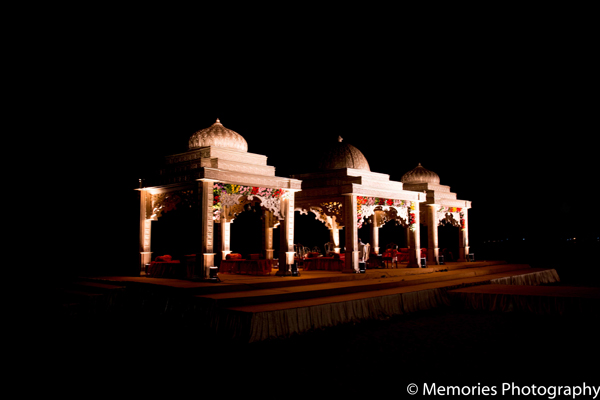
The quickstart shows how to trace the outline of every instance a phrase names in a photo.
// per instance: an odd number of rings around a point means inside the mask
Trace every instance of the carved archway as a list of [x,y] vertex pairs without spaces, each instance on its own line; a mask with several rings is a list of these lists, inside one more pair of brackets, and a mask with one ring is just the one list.
[[167,192],[151,194],[146,214],[149,222],[152,221],[152,236],[148,238],[154,251],[152,258],[168,254],[179,261],[187,254],[195,253],[195,245],[200,236],[199,229],[194,223],[196,199],[195,192],[190,189],[186,190],[175,190]]

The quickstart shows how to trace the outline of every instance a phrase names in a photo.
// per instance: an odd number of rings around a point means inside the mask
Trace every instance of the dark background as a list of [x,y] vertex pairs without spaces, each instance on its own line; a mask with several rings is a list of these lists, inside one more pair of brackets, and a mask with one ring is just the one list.
[[[189,136],[220,119],[224,126],[241,134],[247,140],[250,152],[265,155],[279,177],[307,171],[320,148],[340,137],[363,152],[373,172],[387,173],[396,181],[420,163],[432,171],[462,199],[472,201],[469,219],[471,249],[479,260],[492,255],[518,258],[533,262],[555,262],[557,251],[571,262],[572,254],[595,254],[599,236],[595,189],[597,185],[597,123],[592,99],[597,87],[595,64],[584,42],[565,41],[558,36],[542,41],[493,38],[457,43],[440,43],[432,50],[410,48],[412,53],[382,51],[377,47],[363,46],[355,53],[351,47],[291,50],[276,52],[210,48],[192,57],[167,44],[106,48],[102,57],[88,57],[72,68],[75,78],[69,81],[69,107],[59,116],[77,130],[76,142],[65,136],[63,144],[68,157],[60,172],[75,200],[73,233],[87,265],[98,265],[113,254],[136,260],[138,218],[135,188],[140,180],[151,176],[165,156],[186,151]],[[578,250],[570,249],[576,241]]]
[[[16,210],[16,214],[35,216],[22,238],[35,251],[39,242],[31,227],[43,226],[50,245],[41,258],[42,278],[87,273],[126,273],[137,268],[138,213],[135,192],[139,179],[149,177],[165,155],[186,151],[189,136],[220,118],[224,125],[246,137],[250,152],[266,155],[280,177],[303,171],[317,148],[339,136],[362,151],[374,172],[387,173],[395,181],[419,163],[438,174],[459,198],[472,201],[469,222],[471,247],[478,261],[489,255],[558,268],[562,280],[578,275],[593,284],[600,224],[597,209],[597,97],[596,24],[587,22],[588,9],[544,6],[484,9],[478,6],[427,7],[416,12],[370,6],[324,8],[260,9],[255,3],[243,10],[228,3],[225,10],[168,13],[164,7],[68,9],[68,22],[40,13],[48,26],[36,31],[32,12],[6,41],[21,53],[6,62],[24,67],[19,74],[5,73],[6,82],[17,88],[17,96],[6,96],[9,104],[23,110],[23,118],[5,133],[26,138],[22,147],[6,146],[4,155],[26,154],[11,164],[46,185],[24,193],[7,190],[7,200],[25,194],[34,204]],[[155,393],[159,381],[167,382],[169,393],[202,379],[201,389],[232,390],[227,370],[254,370],[262,379],[235,385],[242,390],[268,390],[278,383],[288,396],[302,388],[335,393],[343,386],[355,392],[357,384],[367,387],[369,395],[386,391],[394,381],[402,394],[409,382],[435,381],[460,375],[470,384],[509,382],[538,383],[539,369],[550,374],[542,381],[564,386],[567,374],[579,384],[588,377],[595,332],[590,318],[549,318],[510,314],[477,316],[449,314],[385,321],[371,329],[333,330],[328,338],[318,334],[269,350],[259,347],[241,353],[237,347],[213,346],[208,355],[195,333],[160,321],[137,325],[141,318],[127,318],[127,323],[68,324],[61,340],[47,343],[53,354],[45,360],[73,360],[67,369],[52,367],[62,378],[50,380],[64,392],[84,388],[112,390],[118,386],[98,382],[135,382],[136,393],[147,387]],[[48,337],[48,326],[40,325],[40,341]],[[193,368],[173,368],[184,360]],[[31,150],[39,150],[40,158],[31,159]]]

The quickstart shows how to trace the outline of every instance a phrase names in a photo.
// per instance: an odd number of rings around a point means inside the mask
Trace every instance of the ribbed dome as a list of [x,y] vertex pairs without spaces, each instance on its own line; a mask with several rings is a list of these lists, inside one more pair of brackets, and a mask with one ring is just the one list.
[[440,184],[440,178],[436,173],[426,169],[420,163],[417,167],[403,175],[401,179],[401,183],[425,183]]
[[220,122],[218,118],[215,123],[211,126],[194,133],[189,140],[189,150],[207,146],[210,146],[233,149],[245,152],[248,152],[248,146],[246,140],[236,132],[224,127]]
[[319,170],[329,170],[345,168],[350,168],[370,171],[369,165],[364,155],[355,147],[349,144],[343,142],[343,138],[339,137],[337,142],[327,148],[321,157],[318,166]]

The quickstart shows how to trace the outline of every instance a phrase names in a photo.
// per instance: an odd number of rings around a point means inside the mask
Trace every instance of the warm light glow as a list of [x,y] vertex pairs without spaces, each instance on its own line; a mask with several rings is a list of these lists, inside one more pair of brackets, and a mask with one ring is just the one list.
[[286,252],[286,264],[289,265],[293,264],[294,262],[294,258],[295,252]]

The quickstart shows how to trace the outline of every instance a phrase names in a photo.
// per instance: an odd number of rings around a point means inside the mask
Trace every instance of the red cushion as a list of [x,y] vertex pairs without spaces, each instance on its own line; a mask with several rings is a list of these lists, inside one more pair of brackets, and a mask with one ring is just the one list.
[[229,253],[231,254],[227,254],[226,259],[241,259],[242,257],[242,255],[238,253]]

